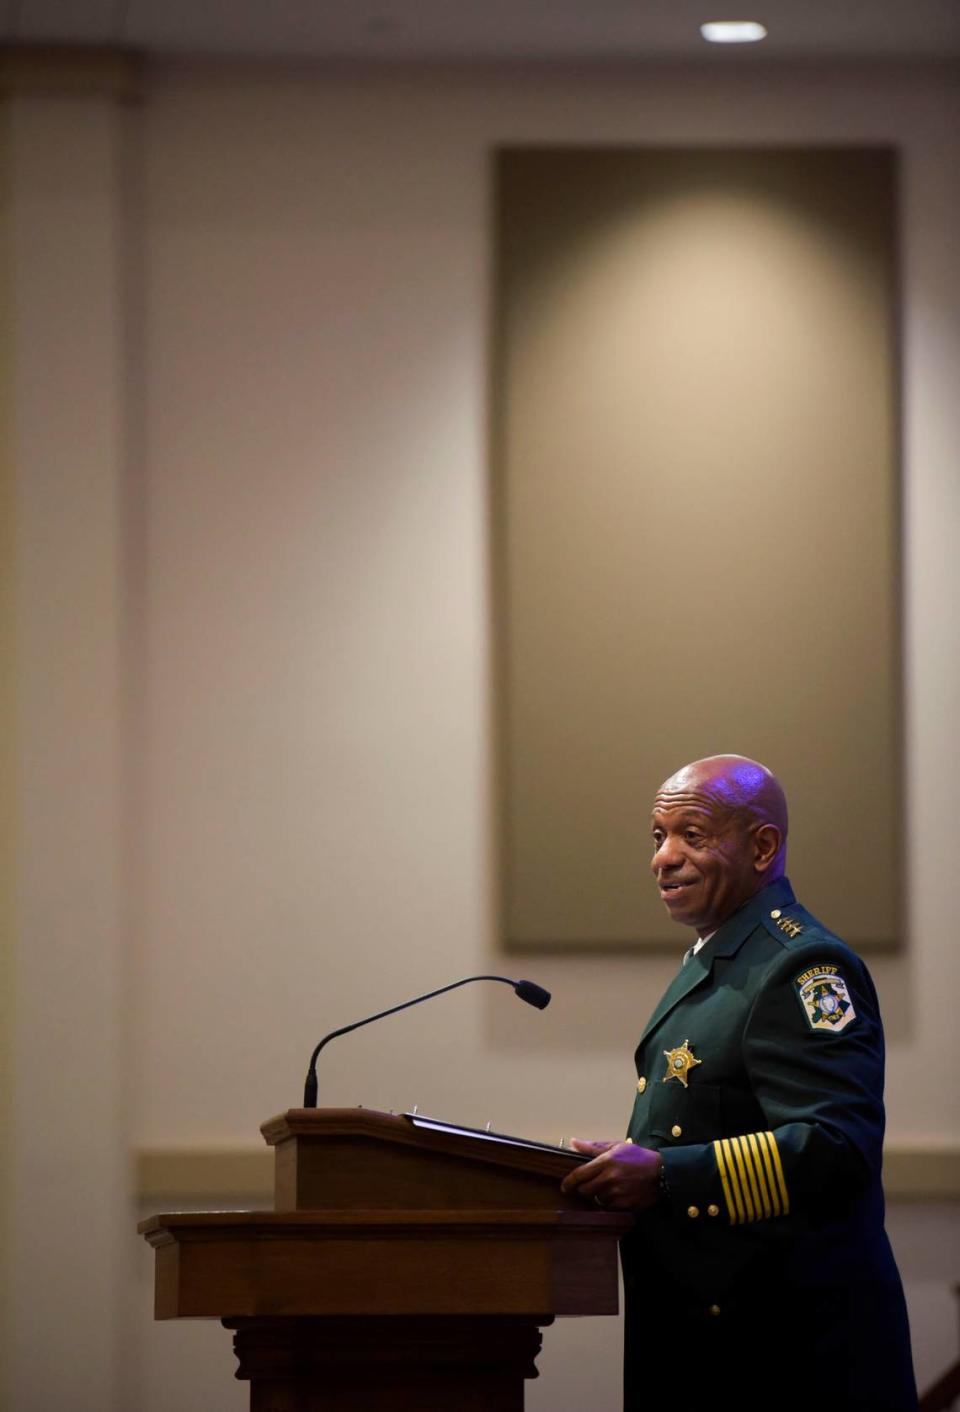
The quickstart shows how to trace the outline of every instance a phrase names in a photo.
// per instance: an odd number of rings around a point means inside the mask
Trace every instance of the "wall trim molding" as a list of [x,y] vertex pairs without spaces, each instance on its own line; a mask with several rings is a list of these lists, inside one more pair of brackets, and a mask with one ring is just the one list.
[[884,1146],[884,1188],[889,1201],[911,1201],[960,1200],[960,1143],[941,1142],[915,1143],[893,1141]]
[[249,1146],[207,1146],[181,1147],[171,1146],[140,1148],[135,1154],[134,1190],[141,1201],[182,1197],[230,1200],[257,1198],[272,1200],[274,1158],[272,1149]]
[[[142,1147],[134,1153],[135,1191],[140,1202],[164,1201],[173,1198],[227,1202],[270,1202],[273,1182],[273,1152],[252,1146],[168,1146]],[[894,1142],[886,1144],[884,1159],[884,1185],[888,1201],[960,1201],[960,1142]]]
[[139,98],[142,87],[142,62],[138,54],[118,48],[8,44],[0,47],[0,96],[25,95],[109,96],[127,100]]

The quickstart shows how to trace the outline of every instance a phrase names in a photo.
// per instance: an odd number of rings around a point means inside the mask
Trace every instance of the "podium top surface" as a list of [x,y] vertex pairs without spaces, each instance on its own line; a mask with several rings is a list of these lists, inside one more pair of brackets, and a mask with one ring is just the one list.
[[358,1106],[351,1108],[290,1109],[261,1124],[261,1131],[268,1145],[275,1147],[291,1140],[324,1141],[347,1139],[437,1152],[555,1178],[559,1182],[567,1172],[587,1159],[581,1154],[537,1141],[491,1131],[465,1127],[417,1113],[403,1114],[386,1113]]

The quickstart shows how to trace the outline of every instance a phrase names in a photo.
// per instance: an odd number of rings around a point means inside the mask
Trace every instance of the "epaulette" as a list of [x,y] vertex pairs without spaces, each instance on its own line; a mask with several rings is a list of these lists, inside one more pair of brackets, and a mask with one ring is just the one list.
[[849,949],[843,941],[798,903],[793,903],[764,912],[763,919],[765,927],[787,950],[794,950],[811,943],[820,943]]
[[803,934],[809,922],[813,920],[797,903],[781,906],[765,912],[762,919],[767,930],[779,941],[783,944],[797,941]]

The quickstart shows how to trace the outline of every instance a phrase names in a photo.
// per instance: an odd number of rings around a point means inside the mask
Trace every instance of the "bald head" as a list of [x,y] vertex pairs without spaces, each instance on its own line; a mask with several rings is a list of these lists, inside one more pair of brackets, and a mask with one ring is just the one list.
[[760,763],[738,755],[717,755],[686,764],[665,781],[656,794],[653,815],[654,856],[652,864],[666,908],[674,919],[697,927],[701,934],[718,926],[755,892],[783,875],[786,855],[787,809],[784,792],[773,774]]
[[768,824],[777,828],[781,836],[781,851],[785,854],[788,820],[786,798],[779,782],[769,769],[758,762],[742,756],[726,754],[706,757],[679,768],[658,790],[656,800],[685,798],[707,802],[711,808],[727,810],[737,815],[744,824]]

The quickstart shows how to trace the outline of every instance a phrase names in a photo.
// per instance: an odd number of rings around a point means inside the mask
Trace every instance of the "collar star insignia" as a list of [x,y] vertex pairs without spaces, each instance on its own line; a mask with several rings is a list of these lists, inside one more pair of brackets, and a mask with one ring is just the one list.
[[703,1062],[694,1056],[689,1047],[689,1041],[685,1040],[682,1045],[674,1049],[663,1052],[667,1060],[667,1071],[662,1080],[664,1083],[672,1079],[678,1079],[686,1089],[688,1085],[688,1076],[691,1069]]

